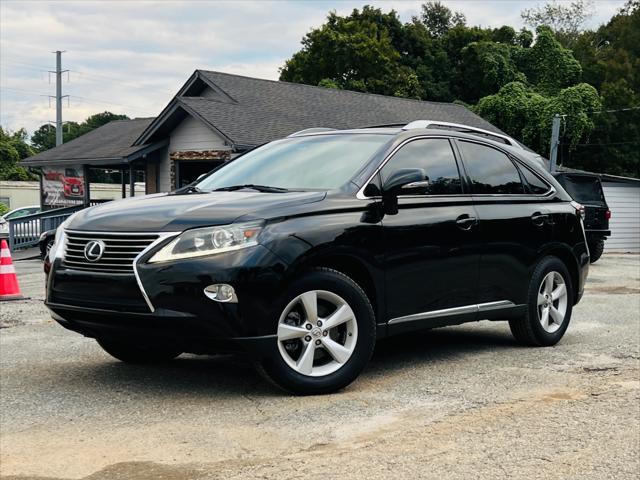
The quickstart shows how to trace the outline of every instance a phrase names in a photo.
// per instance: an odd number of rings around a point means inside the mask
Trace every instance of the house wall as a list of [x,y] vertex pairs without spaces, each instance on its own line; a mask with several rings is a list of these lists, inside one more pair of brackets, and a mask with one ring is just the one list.
[[605,251],[627,252],[640,253],[640,185],[632,183],[612,182],[605,181],[603,184],[603,189],[607,203],[611,212],[610,227],[612,234],[605,242]]
[[170,135],[169,147],[163,150],[161,159],[158,165],[158,191],[167,192],[174,189],[172,182],[172,165],[171,154],[178,152],[229,151],[231,148],[225,144],[224,139],[218,135],[198,119],[188,116],[176,127]]

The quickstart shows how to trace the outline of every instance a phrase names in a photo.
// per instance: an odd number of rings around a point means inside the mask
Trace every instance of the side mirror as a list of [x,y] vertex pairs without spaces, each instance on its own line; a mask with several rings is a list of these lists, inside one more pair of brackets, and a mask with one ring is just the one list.
[[396,171],[384,182],[383,191],[386,196],[390,195],[395,196],[399,194],[402,189],[406,189],[422,187],[427,187],[429,184],[425,171],[423,169],[413,168],[407,169],[400,169]]
[[196,182],[198,182],[203,179],[203,178],[207,176],[207,173],[202,173],[204,174],[199,175],[196,180]]

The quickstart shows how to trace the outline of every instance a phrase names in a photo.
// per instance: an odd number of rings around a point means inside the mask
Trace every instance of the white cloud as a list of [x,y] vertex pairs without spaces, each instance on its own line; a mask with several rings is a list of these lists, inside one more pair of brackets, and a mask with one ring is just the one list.
[[[345,14],[368,3],[387,11],[395,8],[404,22],[420,12],[421,1],[417,0],[329,0],[308,2],[284,1],[67,1],[21,1],[3,0],[0,4],[0,125],[13,129],[25,126],[30,132],[56,115],[46,96],[54,93],[54,85],[47,82],[54,65],[53,49],[65,50],[62,66],[71,70],[69,83],[63,84],[64,93],[71,95],[70,106],[64,109],[64,119],[79,121],[96,112],[107,110],[132,116],[156,115],[195,69],[201,68],[272,79],[278,78],[278,69],[300,46],[300,41],[309,30],[322,24],[330,10]],[[535,5],[534,1],[444,1],[448,6],[465,14],[469,23],[490,26],[508,25],[521,26],[519,12],[524,8]],[[605,21],[625,2],[616,0],[597,3],[598,12],[594,25]]]

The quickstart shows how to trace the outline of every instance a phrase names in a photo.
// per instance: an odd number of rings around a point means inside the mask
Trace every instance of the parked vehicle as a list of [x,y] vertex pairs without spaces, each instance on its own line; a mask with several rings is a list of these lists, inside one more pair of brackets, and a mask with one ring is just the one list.
[[607,237],[611,236],[609,225],[611,213],[606,201],[600,179],[598,175],[586,173],[578,173],[558,172],[553,175],[575,201],[583,205],[585,210],[585,216],[584,225],[590,253],[590,262],[594,263],[599,260],[604,250],[604,244]]
[[56,230],[47,230],[41,234],[39,240],[38,245],[40,252],[40,256],[42,260],[46,259],[55,241]]
[[31,205],[29,206],[19,207],[8,212],[0,218],[0,238],[7,238],[9,234],[9,225],[8,220],[14,219],[28,215],[29,215],[41,212],[41,207],[38,205]]
[[573,306],[581,299],[590,261],[582,224],[581,208],[534,158],[511,138],[466,126],[418,120],[405,126],[339,131],[313,128],[267,144],[238,157],[194,184],[172,193],[131,198],[86,209],[69,218],[58,230],[49,257],[46,303],[62,326],[96,339],[103,349],[119,360],[132,363],[167,361],[185,352],[204,354],[225,351],[250,352],[269,378],[288,391],[300,394],[328,393],[347,386],[364,370],[377,340],[390,335],[481,320],[508,320],[513,335],[522,344],[537,346],[556,345],[568,328]]

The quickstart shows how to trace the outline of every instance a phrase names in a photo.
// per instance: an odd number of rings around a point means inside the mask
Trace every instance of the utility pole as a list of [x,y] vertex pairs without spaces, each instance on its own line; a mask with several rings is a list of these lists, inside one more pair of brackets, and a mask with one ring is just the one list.
[[56,74],[56,93],[55,97],[56,101],[56,146],[63,144],[63,134],[62,111],[62,99],[69,96],[68,95],[62,96],[62,74],[69,71],[67,70],[62,71],[61,60],[61,56],[64,51],[56,51],[56,61],[56,68],[55,72],[50,72]]
[[551,141],[550,152],[550,164],[549,168],[552,173],[556,171],[557,161],[557,157],[559,142],[559,138],[561,118],[559,114],[555,114],[553,118],[552,127]]

